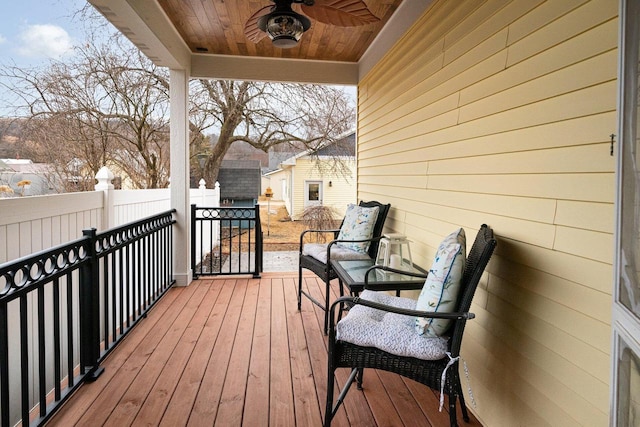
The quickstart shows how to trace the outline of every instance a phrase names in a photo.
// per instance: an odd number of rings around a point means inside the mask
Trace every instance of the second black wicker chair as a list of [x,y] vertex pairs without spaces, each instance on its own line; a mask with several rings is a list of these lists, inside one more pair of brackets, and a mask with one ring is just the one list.
[[[371,238],[364,240],[337,240],[340,230],[305,230],[300,237],[299,259],[298,296],[298,310],[301,309],[302,296],[309,298],[309,300],[325,311],[324,326],[324,332],[327,333],[328,327],[328,313],[330,302],[330,281],[338,277],[331,267],[331,258],[336,259],[335,250],[335,245],[342,243],[370,243],[367,252],[360,255],[364,258],[370,258],[374,259],[377,253],[379,241],[381,238],[385,220],[389,211],[390,204],[385,204],[375,201],[365,202],[361,201],[358,206],[363,207],[378,207],[378,212]],[[307,290],[303,289],[302,282],[302,269],[307,269],[313,272],[325,282],[325,301],[320,301],[312,296]],[[309,233],[331,233],[334,240],[316,249],[320,249],[323,256],[316,256],[309,254],[306,249],[308,244],[305,239]],[[344,220],[340,227],[344,225]],[[342,284],[340,287],[342,291]]]

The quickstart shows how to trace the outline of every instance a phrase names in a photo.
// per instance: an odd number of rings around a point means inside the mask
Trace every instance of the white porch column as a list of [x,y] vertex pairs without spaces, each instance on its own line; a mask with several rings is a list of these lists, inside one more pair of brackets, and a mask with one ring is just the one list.
[[177,224],[174,228],[173,245],[174,269],[174,277],[178,286],[187,286],[192,280],[190,253],[190,217],[189,186],[189,154],[188,97],[189,71],[180,69],[170,69],[170,144],[171,152],[170,156],[171,166],[170,170],[171,182],[170,188],[171,200],[171,207],[176,209]]
[[113,183],[114,175],[107,166],[103,166],[97,173],[95,177],[98,182],[94,187],[95,191],[103,191],[103,210],[101,230],[107,230],[115,226],[114,203],[113,197],[114,187]]

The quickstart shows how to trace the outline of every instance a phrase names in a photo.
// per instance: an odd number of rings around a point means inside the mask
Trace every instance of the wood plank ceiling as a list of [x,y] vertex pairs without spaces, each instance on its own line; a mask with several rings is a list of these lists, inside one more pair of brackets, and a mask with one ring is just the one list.
[[[290,58],[314,60],[349,62],[357,62],[403,0],[364,0],[370,11],[381,20],[377,22],[357,27],[341,27],[324,24],[313,20],[311,28],[305,33],[297,46],[290,49],[281,49],[273,47],[270,39],[265,37],[257,43],[248,40],[244,33],[244,26],[247,19],[260,9],[273,4],[271,0],[157,0],[168,17],[193,53],[280,58]],[[294,4],[292,8],[301,14],[300,9]]]

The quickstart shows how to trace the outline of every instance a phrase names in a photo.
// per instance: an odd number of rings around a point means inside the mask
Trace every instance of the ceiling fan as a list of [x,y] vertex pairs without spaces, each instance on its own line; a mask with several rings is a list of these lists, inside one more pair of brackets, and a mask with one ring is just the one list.
[[295,12],[292,8],[293,3],[301,4],[302,12],[317,21],[330,25],[346,27],[365,25],[380,20],[368,8],[363,0],[270,0],[275,4],[261,8],[257,11],[247,20],[244,30],[247,38],[256,43],[268,35],[271,39],[274,46],[281,48],[290,48],[296,46],[303,33],[311,27],[311,20],[306,16]]

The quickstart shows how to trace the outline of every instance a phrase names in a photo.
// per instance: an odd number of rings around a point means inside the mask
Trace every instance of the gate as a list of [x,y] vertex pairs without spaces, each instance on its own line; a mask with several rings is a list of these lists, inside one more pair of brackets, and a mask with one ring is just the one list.
[[191,208],[191,254],[193,277],[211,275],[251,274],[255,277],[259,277],[263,269],[263,239],[260,218],[260,207],[257,203],[252,207],[198,207],[192,203]]

